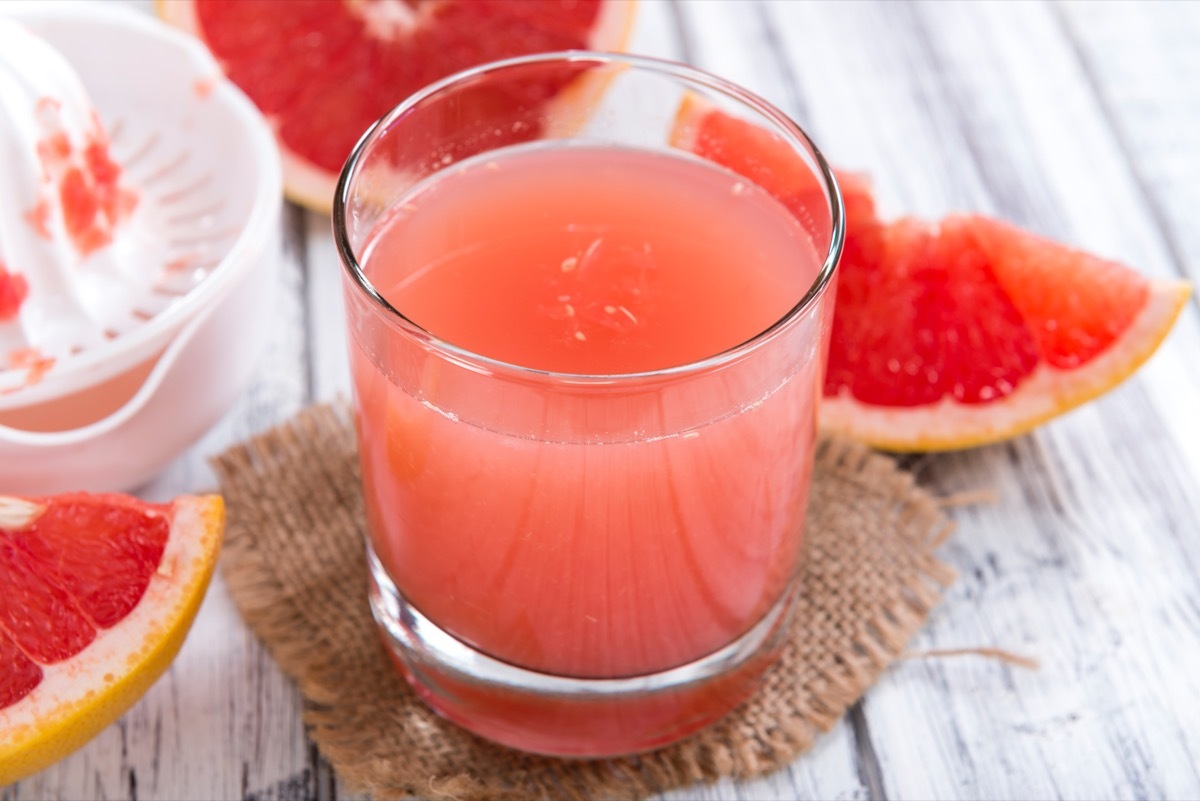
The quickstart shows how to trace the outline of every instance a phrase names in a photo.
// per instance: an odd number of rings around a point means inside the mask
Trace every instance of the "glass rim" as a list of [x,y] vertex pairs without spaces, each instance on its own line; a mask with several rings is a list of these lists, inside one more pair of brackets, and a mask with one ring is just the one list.
[[[343,268],[377,311],[423,339],[428,346],[473,368],[565,383],[582,384],[615,384],[690,375],[730,363],[770,342],[793,321],[803,317],[817,303],[831,282],[843,249],[845,230],[845,213],[843,197],[835,175],[819,148],[799,125],[768,101],[728,80],[680,62],[640,55],[582,50],[565,50],[526,55],[497,60],[462,70],[431,83],[401,101],[368,128],[355,145],[340,172],[333,199],[332,222],[334,240]],[[351,181],[369,147],[396,119],[425,101],[461,83],[486,74],[514,68],[556,62],[593,62],[599,65],[619,64],[672,77],[722,94],[766,117],[811,153],[830,201],[831,239],[821,267],[806,292],[782,316],[745,341],[703,358],[655,370],[607,374],[575,373],[534,368],[487,356],[457,345],[430,332],[392,305],[366,276],[349,240],[346,218]]]

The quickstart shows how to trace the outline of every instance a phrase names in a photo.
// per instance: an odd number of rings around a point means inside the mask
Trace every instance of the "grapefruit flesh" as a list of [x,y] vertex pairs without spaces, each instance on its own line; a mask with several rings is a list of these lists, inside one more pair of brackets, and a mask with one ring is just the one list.
[[[879,219],[868,179],[858,174],[838,172],[847,217],[821,414],[822,427],[886,449],[901,451],[958,449],[1008,439],[1096,397],[1120,383],[1152,355],[1173,325],[1191,292],[1186,282],[1151,280],[1132,269],[981,215],[951,215],[935,223],[905,217],[891,222]],[[677,114],[671,143],[759,182],[804,221],[827,204],[810,170],[800,169],[788,144],[751,122],[724,113],[697,97],[688,95]]]
[[[316,210],[329,210],[337,175],[359,137],[393,106],[429,83],[463,69],[511,56],[568,49],[620,50],[628,39],[633,17],[633,0],[254,0],[158,0],[159,16],[197,36],[207,45],[224,70],[274,124],[283,155],[286,190],[291,198]],[[497,93],[496,105],[544,103],[562,93],[574,76],[544,76],[515,90]],[[539,137],[536,126],[523,132],[525,140]]]
[[0,495],[0,656],[0,785],[35,773],[79,747],[130,707],[165,670],[181,645],[211,576],[223,529],[223,506],[219,497],[181,497],[169,504],[148,504],[126,496],[74,494],[31,499]]
[[985,403],[1009,392],[1039,361],[1033,338],[1014,304],[993,279],[986,254],[961,230],[939,229],[908,218],[881,229],[877,240],[843,255],[825,387],[826,396],[837,396],[845,386],[863,403],[887,406],[919,406],[950,397],[963,404]]

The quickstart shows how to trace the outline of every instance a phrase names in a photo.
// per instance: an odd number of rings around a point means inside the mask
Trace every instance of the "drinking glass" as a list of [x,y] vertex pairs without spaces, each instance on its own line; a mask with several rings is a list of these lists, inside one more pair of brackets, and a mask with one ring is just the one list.
[[[677,63],[627,55],[569,52],[534,55],[484,65],[436,82],[402,102],[367,131],[344,166],[335,198],[333,232],[341,260],[367,530],[370,606],[393,661],[420,697],[442,716],[490,740],[542,754],[594,757],[640,752],[673,742],[717,719],[748,697],[785,642],[795,599],[843,220],[840,192],[827,164],[802,129],[769,104],[727,81]],[[666,338],[692,356],[649,367],[595,370],[593,362],[537,364],[500,347],[553,324],[578,341],[615,331],[636,349],[645,319],[710,279],[732,288],[718,303],[687,305]],[[523,254],[570,234],[581,243],[544,274],[547,303],[502,323],[489,322],[531,268]],[[648,219],[675,232],[673,266],[649,245],[603,249],[623,225],[632,230]],[[696,344],[751,307],[742,292],[777,303],[777,310],[734,341]],[[585,304],[583,284],[560,285],[606,259],[622,303]],[[504,243],[478,277],[449,281],[455,260],[497,243]],[[613,219],[573,218],[549,232],[544,219],[606,198]],[[791,290],[761,292],[749,263],[760,254],[769,274]],[[688,188],[675,204],[656,199],[675,168]],[[445,321],[473,331],[471,343],[424,321],[437,308]],[[541,216],[521,211],[556,186],[562,199]],[[656,288],[620,277],[626,268],[643,277],[669,273],[677,283]],[[765,245],[770,226],[789,227],[786,250]],[[440,287],[423,297],[404,294],[420,280]],[[689,272],[680,260],[689,252],[708,266]],[[753,200],[763,213],[735,214]],[[688,216],[702,202],[709,217]],[[703,120],[732,123],[709,131]]]

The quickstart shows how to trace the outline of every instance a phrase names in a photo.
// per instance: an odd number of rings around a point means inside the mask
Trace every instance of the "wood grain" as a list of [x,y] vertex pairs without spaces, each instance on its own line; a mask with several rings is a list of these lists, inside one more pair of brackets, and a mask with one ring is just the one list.
[[[1097,402],[1012,443],[956,454],[905,458],[923,485],[942,495],[986,490],[996,501],[954,508],[959,530],[944,551],[962,577],[911,649],[1003,648],[1038,660],[1035,671],[983,656],[915,657],[895,665],[852,714],[790,768],[760,781],[699,787],[663,796],[672,799],[886,798],[1193,798],[1200,795],[1200,680],[1200,438],[1200,317],[1194,300],[1161,352],[1129,382]],[[955,209],[990,213],[1128,263],[1157,278],[1200,277],[1200,134],[1200,3],[813,2],[730,0],[643,0],[632,50],[695,63],[757,91],[801,122],[835,164],[872,173],[885,210],[936,217]],[[350,798],[305,740],[295,691],[247,631],[217,580],[182,654],[168,675],[120,722],[62,764],[0,792],[2,801],[49,798],[267,799]],[[337,259],[329,239],[329,218],[291,209],[272,340],[258,378],[235,408],[189,453],[143,492],[154,499],[214,486],[205,456],[284,418],[314,399],[327,399],[348,391]]]

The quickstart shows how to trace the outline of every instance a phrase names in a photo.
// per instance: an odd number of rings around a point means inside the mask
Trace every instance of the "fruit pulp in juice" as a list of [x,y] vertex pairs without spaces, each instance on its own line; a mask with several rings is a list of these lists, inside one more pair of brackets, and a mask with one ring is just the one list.
[[780,600],[796,573],[827,321],[803,320],[747,355],[719,366],[669,371],[745,343],[787,315],[813,284],[822,260],[808,233],[779,202],[733,173],[693,158],[635,149],[576,144],[524,146],[466,162],[414,189],[373,229],[361,256],[364,274],[394,308],[442,342],[507,365],[470,366],[386,325],[352,322],[351,358],[371,545],[401,594],[435,624],[492,657],[534,671],[581,678],[627,677],[657,672],[702,658],[744,634]]

